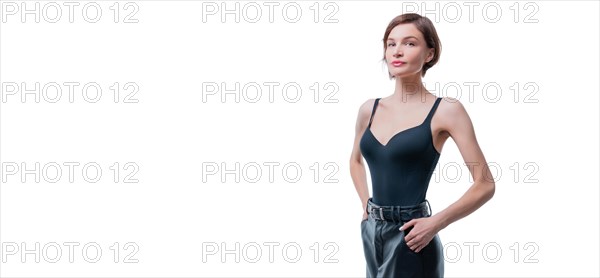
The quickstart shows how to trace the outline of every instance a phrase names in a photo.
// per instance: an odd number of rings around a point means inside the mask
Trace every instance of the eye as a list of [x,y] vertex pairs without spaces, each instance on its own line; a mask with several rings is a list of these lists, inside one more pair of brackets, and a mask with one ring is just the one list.
[[405,44],[413,46],[414,46],[416,45],[412,42],[406,42]]
[[387,46],[392,46],[396,44],[393,43],[388,43]]

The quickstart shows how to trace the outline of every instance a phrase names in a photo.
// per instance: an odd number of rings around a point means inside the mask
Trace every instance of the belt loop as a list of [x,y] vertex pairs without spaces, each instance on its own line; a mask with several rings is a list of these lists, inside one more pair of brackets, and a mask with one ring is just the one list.
[[429,210],[429,216],[433,215],[432,214],[432,210],[429,202],[427,199],[425,200],[428,206]]

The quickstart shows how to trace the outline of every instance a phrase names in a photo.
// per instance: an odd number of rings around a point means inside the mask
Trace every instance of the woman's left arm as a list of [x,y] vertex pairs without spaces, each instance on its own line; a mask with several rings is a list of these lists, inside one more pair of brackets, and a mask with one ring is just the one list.
[[445,209],[431,216],[438,224],[438,231],[445,228],[452,223],[472,213],[492,198],[495,192],[495,184],[494,179],[489,169],[483,153],[477,141],[472,122],[467,112],[462,104],[458,100],[450,98],[444,98],[453,100],[445,103],[446,105],[443,110],[442,125],[456,144],[470,172],[474,182],[464,195]]
[[493,197],[495,190],[495,184],[493,176],[491,174],[484,156],[477,142],[473,126],[468,114],[462,104],[456,99],[445,97],[444,100],[453,100],[451,101],[446,101],[443,108],[441,104],[438,108],[437,117],[441,127],[452,137],[458,148],[473,178],[474,182],[464,195],[445,209],[429,217],[413,219],[401,226],[399,230],[405,230],[412,226],[415,226],[405,237],[408,246],[417,253],[427,245],[438,232],[454,222],[472,213]]

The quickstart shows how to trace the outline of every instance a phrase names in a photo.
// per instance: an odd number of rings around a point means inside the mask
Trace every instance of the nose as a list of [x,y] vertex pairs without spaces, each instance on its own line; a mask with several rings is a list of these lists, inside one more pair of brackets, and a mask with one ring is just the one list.
[[401,57],[403,56],[403,52],[400,47],[397,47],[394,52],[393,56],[396,57]]

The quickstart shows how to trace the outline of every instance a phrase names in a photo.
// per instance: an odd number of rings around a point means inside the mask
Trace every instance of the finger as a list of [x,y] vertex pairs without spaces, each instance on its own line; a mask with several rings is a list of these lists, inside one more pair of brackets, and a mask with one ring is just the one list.
[[409,248],[414,252],[416,252],[417,249],[417,245],[413,243],[413,245]]
[[[418,233],[414,228],[412,229],[405,235],[405,239],[408,241],[410,241],[416,239],[416,238],[418,234]],[[406,231],[406,228],[405,229]]]
[[422,244],[419,249],[419,251],[423,250],[427,245],[428,244]]
[[413,219],[408,222],[407,222],[400,227],[399,230],[402,231],[410,227],[411,226],[413,226],[415,222],[415,219]]
[[416,235],[414,231],[414,229],[412,230],[405,235],[405,240],[408,242],[415,240]]
[[416,252],[420,251],[421,247],[421,244],[415,244],[414,249],[412,249]]
[[422,248],[422,244],[420,244],[415,248],[415,252],[419,252]]
[[407,247],[408,245],[410,249],[414,251],[416,248],[416,244],[415,240],[411,240],[413,239],[407,241]]
[[427,246],[428,246],[429,242],[430,241],[423,243],[419,244],[419,247],[417,251],[421,251],[422,250]]

